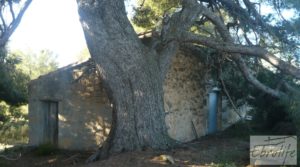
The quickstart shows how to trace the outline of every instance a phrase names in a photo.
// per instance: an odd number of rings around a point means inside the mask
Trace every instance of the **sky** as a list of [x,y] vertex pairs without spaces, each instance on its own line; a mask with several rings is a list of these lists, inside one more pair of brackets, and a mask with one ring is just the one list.
[[[60,67],[65,66],[71,63],[76,62],[76,57],[83,49],[87,47],[86,44],[81,26],[79,21],[79,17],[77,11],[77,7],[76,0],[34,0],[26,12],[19,26],[13,34],[10,39],[9,45],[8,46],[10,50],[17,50],[28,51],[38,52],[44,49],[48,49],[54,52],[57,56]],[[134,2],[129,2],[131,6]]]
[[77,5],[75,0],[37,0],[33,1],[31,5],[26,12],[19,26],[13,34],[10,39],[9,48],[12,50],[24,50],[37,52],[43,49],[48,49],[52,51],[58,55],[58,61],[60,66],[64,66],[73,62],[76,61],[76,55],[78,55],[80,51],[87,47],[86,45],[82,29],[79,21],[79,17],[77,13]]

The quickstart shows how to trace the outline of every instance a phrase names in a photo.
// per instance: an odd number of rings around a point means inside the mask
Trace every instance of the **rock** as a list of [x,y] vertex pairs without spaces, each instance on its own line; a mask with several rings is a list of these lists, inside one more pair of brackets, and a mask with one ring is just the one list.
[[169,155],[165,155],[163,154],[159,156],[159,160],[161,161],[165,161],[169,163],[174,164],[175,162],[173,157]]

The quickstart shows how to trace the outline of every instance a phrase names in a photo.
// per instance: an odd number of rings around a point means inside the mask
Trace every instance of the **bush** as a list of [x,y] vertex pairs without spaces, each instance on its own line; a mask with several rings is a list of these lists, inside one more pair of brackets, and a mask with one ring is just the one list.
[[20,144],[27,143],[28,141],[28,120],[27,116],[28,112],[27,106],[20,106],[18,107],[9,105],[4,102],[0,102],[0,143],[9,144]]

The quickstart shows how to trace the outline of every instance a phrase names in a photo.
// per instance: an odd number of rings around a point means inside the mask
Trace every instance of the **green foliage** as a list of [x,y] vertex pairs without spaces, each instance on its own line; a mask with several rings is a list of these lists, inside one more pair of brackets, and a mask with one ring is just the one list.
[[[242,75],[242,74],[237,72],[237,68],[229,62],[222,62],[222,72],[221,76],[224,81],[229,93],[237,106],[241,100],[250,104],[253,108],[253,113],[254,119],[251,124],[254,131],[259,131],[265,134],[284,135],[295,135],[297,130],[299,135],[300,123],[300,111],[299,96],[296,92],[294,94],[290,94],[287,98],[277,99],[259,90],[255,86],[249,85]],[[247,61],[248,67],[253,71],[253,75],[260,81],[264,84],[272,88],[276,89],[276,88],[286,92],[285,88],[283,85],[283,81],[291,85],[300,93],[300,86],[296,84],[292,77],[289,77],[273,69],[267,69],[261,61],[254,58],[245,58],[245,61]],[[214,66],[219,67],[218,61],[212,61]],[[217,71],[216,76],[220,75]],[[215,71],[219,70],[217,67]],[[239,129],[237,133],[240,133]],[[235,133],[231,134],[235,136]]]
[[[248,84],[244,78],[238,73],[234,73],[234,69],[230,68],[226,68],[222,78],[225,79],[228,90],[235,101],[240,100],[247,101],[247,103],[254,107],[254,118],[253,123],[255,124],[254,129],[259,128],[260,131],[264,131],[270,134],[285,135],[295,135],[297,126],[300,129],[300,121],[297,121],[300,117],[299,111],[300,107],[297,100],[297,96],[293,95],[286,99],[277,99],[268,95],[252,86]],[[273,88],[280,87],[283,76],[268,70],[261,68],[256,72],[256,77],[263,83]],[[253,66],[253,70],[258,67]],[[292,85],[295,86],[297,89],[297,85]],[[240,82],[235,82],[238,80]]]
[[[26,1],[23,3],[19,0],[4,0],[6,1],[1,1],[0,8],[1,21],[0,26],[0,42],[1,40],[0,49],[0,100],[3,100],[9,103],[14,105],[18,105],[26,103],[27,99],[27,84],[29,80],[29,76],[16,69],[16,65],[21,61],[14,57],[9,57],[6,49],[6,45],[10,37],[18,26],[22,18],[24,13],[29,5],[31,1]],[[24,5],[22,8],[20,4]]]
[[0,143],[11,144],[23,143],[27,143],[28,141],[28,120],[27,116],[28,112],[28,108],[27,105],[22,106],[18,107],[14,106],[11,106],[2,101],[1,103],[0,101]]
[[300,104],[299,97],[300,99],[300,94],[296,94],[292,96],[291,97],[291,98],[282,99],[281,102],[281,103],[285,108],[285,109],[288,113],[289,114],[289,118],[295,126],[296,134],[299,135],[300,135]]
[[[181,6],[181,0],[145,0],[144,5],[145,6],[151,7],[156,14],[160,16],[167,13],[171,13],[175,11],[175,9]],[[140,0],[140,2],[142,1],[144,0]]]
[[160,26],[163,16],[167,14],[172,14],[176,9],[176,8],[180,7],[181,1],[179,0],[140,0],[138,1],[141,6],[134,9],[135,13],[132,19],[133,23],[137,26],[144,29],[144,30],[148,30],[156,28]]
[[27,85],[30,80],[30,77],[21,71],[16,68],[17,64],[20,63],[20,60],[14,57],[8,57],[3,60],[3,62],[0,62],[0,100],[3,100],[10,104],[17,105],[23,104],[27,102]]
[[[292,62],[299,66],[299,41],[300,25],[300,15],[297,9],[300,8],[299,2],[290,0],[262,1],[253,4],[253,9],[247,6],[241,1],[203,1],[199,1],[213,11],[218,13],[222,19],[237,43],[243,44],[249,44],[249,40],[252,45],[260,45],[269,49],[282,59],[288,62]],[[141,5],[135,9],[135,14],[133,18],[133,22],[136,26],[141,27],[145,30],[154,29],[159,30],[163,16],[171,15],[176,11],[181,8],[181,1],[173,0],[140,0],[137,2]],[[241,74],[237,72],[237,67],[231,62],[226,61],[226,63],[221,63],[224,73],[223,77],[229,90],[233,96],[235,100],[241,99],[248,100],[248,97],[255,97],[260,96],[261,92],[256,89],[245,80]],[[284,74],[279,73],[273,69],[267,70],[263,63],[257,58],[250,58],[244,58],[247,64],[254,72],[254,76],[258,78],[258,80],[270,87],[276,88],[280,82],[281,78],[285,77]],[[195,33],[211,37],[220,38],[220,34],[216,33],[215,26],[206,18],[200,15],[198,19],[190,30]],[[289,10],[294,8],[296,17],[284,19],[281,15],[284,10]],[[275,10],[265,15],[258,16],[254,9],[260,14],[264,7],[270,7]],[[213,75],[218,77],[219,73],[217,68]],[[214,64],[218,68],[220,62],[215,60]],[[222,54],[217,53],[217,57],[221,58]],[[289,83],[292,79],[287,79]],[[248,40],[244,38],[247,36]],[[231,27],[228,25],[234,25]]]
[[136,8],[135,10],[135,14],[132,20],[138,27],[141,27],[147,29],[151,29],[155,27],[157,22],[158,22],[159,18],[155,13],[150,7],[144,7],[142,8]]
[[295,135],[296,133],[296,128],[295,124],[291,123],[292,119],[291,120],[291,116],[288,111],[287,105],[281,102],[283,101],[276,99],[275,99],[266,95],[262,95],[264,96],[258,97],[251,103],[256,107],[257,112],[254,118],[256,122],[262,124],[262,128],[263,128],[270,131],[268,132],[273,134],[280,135]]
[[48,50],[42,50],[37,53],[31,52],[24,53],[26,52],[18,51],[12,52],[11,55],[12,56],[16,57],[22,61],[17,65],[17,69],[30,76],[30,80],[35,79],[42,75],[46,74],[57,69],[58,67],[57,57],[52,51]]
[[12,144],[21,143],[28,143],[28,129],[27,106],[19,106],[27,103],[28,93],[27,86],[31,79],[35,79],[39,76],[45,74],[54,70],[58,68],[58,64],[55,56],[52,52],[47,50],[43,50],[37,54],[33,53],[24,53],[20,51],[15,52],[2,56],[2,61],[0,64],[0,143]]
[[0,54],[2,59],[0,63],[0,99],[12,105],[19,105],[27,103],[28,93],[27,86],[30,80],[34,79],[41,75],[45,74],[54,70],[58,68],[58,64],[55,56],[52,52],[47,50],[43,50],[37,54],[33,53],[28,53],[26,54],[20,51],[15,52],[6,54],[3,50],[3,54]]

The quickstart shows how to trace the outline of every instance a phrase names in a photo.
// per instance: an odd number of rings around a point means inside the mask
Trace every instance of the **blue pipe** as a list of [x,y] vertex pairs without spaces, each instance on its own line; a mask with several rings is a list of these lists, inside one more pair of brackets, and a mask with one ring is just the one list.
[[209,93],[209,104],[208,108],[209,106],[208,121],[208,134],[212,134],[216,132],[217,130],[217,118],[218,102],[218,92],[219,90],[215,88]]

